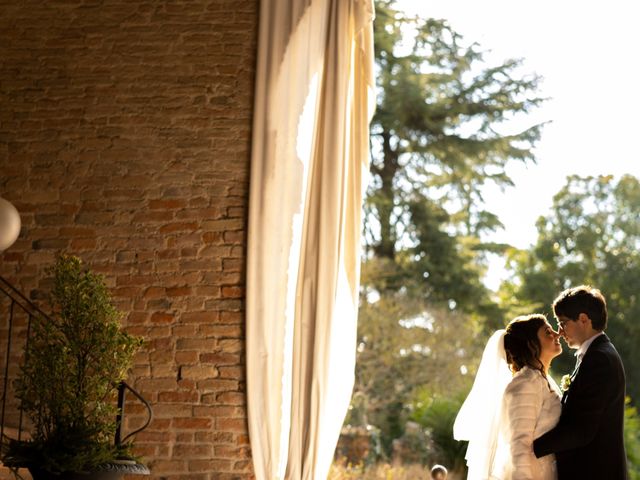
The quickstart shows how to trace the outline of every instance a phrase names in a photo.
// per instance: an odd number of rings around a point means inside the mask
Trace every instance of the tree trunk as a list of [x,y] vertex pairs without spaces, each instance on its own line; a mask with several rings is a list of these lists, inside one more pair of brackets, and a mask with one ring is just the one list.
[[375,255],[380,258],[387,258],[394,261],[395,255],[396,229],[392,219],[394,204],[394,187],[393,183],[398,169],[398,153],[391,148],[390,140],[391,134],[385,130],[382,134],[383,142],[383,154],[384,158],[382,167],[377,170],[381,180],[381,187],[376,193],[376,198],[374,202],[379,215],[380,227],[380,242],[374,246]]

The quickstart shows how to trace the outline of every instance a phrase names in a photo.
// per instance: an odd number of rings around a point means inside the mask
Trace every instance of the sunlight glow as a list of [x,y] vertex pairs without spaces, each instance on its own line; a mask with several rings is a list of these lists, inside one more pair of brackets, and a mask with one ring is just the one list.
[[403,327],[408,329],[411,328],[422,328],[427,330],[430,332],[434,332],[435,318],[428,312],[423,312],[423,313],[412,318],[399,320],[399,324]]

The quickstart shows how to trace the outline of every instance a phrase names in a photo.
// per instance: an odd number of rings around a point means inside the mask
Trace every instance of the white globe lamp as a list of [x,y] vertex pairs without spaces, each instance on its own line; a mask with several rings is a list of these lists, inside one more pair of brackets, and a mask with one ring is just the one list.
[[21,222],[19,214],[16,208],[11,203],[0,197],[0,253],[8,248],[15,242],[19,235],[21,227]]

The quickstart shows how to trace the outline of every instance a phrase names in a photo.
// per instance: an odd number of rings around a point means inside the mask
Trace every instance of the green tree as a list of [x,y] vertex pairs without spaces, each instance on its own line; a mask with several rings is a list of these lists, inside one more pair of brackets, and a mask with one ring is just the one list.
[[[640,275],[640,181],[628,174],[617,181],[611,176],[587,177],[569,176],[565,186],[555,195],[550,213],[537,221],[538,237],[536,244],[528,251],[511,251],[509,263],[514,276],[502,287],[502,298],[510,297],[513,306],[551,314],[550,304],[557,294],[567,287],[582,284],[590,284],[600,289],[607,299],[609,314],[608,333],[612,338],[623,359],[627,376],[627,390],[635,401],[640,397],[640,354],[637,349],[640,339]],[[556,371],[566,373],[572,369],[575,359],[566,348],[563,357],[553,365]]]
[[[395,9],[393,0],[377,1],[375,32],[378,92],[377,110],[371,126],[372,160],[372,180],[367,201],[366,236],[371,255],[391,262],[382,288],[415,288],[431,303],[447,303],[488,316],[496,313],[481,282],[483,253],[503,250],[504,246],[481,242],[482,235],[502,227],[496,215],[484,209],[482,189],[488,182],[504,187],[513,185],[504,168],[509,162],[533,160],[532,148],[539,137],[541,124],[516,133],[505,133],[504,123],[518,115],[525,114],[542,101],[536,94],[538,77],[519,74],[520,61],[508,60],[498,66],[488,66],[477,44],[468,45],[445,21],[432,19],[423,20],[403,18]],[[410,26],[415,34],[410,38],[406,32]]]
[[422,299],[413,297],[402,292],[387,292],[375,302],[364,302],[361,307],[358,337],[355,393],[347,423],[358,425],[373,425],[380,429],[382,443],[387,452],[391,452],[391,442],[403,435],[405,424],[411,413],[410,406],[419,392],[426,389],[443,397],[467,390],[481,352],[478,340],[479,326],[470,317],[458,312],[429,306]]

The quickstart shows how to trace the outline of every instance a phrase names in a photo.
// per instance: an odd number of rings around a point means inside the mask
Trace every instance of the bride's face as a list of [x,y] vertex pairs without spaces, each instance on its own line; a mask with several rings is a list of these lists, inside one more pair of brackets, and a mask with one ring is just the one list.
[[547,323],[538,329],[537,335],[541,346],[541,357],[551,359],[556,357],[563,351],[560,342],[560,334],[553,330],[553,328]]

